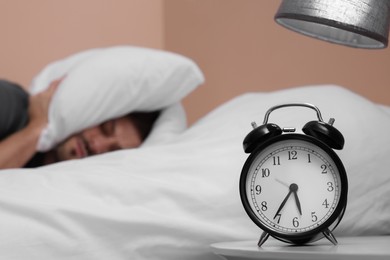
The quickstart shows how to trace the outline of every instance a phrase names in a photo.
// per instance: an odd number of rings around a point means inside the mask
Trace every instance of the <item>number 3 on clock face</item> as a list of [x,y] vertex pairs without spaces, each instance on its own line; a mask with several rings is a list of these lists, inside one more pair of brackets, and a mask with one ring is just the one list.
[[288,134],[278,136],[261,145],[250,155],[243,168],[240,181],[240,192],[242,201],[248,214],[255,223],[266,232],[279,239],[295,242],[300,241],[307,242],[333,224],[344,212],[346,201],[346,188],[347,184],[345,170],[340,160],[332,149],[312,137],[298,134]]

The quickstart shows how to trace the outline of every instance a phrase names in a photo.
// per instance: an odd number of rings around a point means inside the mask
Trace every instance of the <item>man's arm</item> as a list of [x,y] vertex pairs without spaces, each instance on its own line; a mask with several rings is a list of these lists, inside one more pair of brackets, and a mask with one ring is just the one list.
[[53,95],[62,79],[52,82],[47,90],[29,97],[29,105],[28,110],[29,120],[27,126],[3,139],[0,143],[0,169],[11,168],[18,168],[22,167],[33,157],[36,152],[36,148],[41,132],[46,126],[48,122],[48,113],[49,105]]
[[0,144],[0,169],[13,168],[21,168],[32,158],[36,151],[35,149],[41,132],[43,127],[37,124],[28,124],[26,127],[3,140]]

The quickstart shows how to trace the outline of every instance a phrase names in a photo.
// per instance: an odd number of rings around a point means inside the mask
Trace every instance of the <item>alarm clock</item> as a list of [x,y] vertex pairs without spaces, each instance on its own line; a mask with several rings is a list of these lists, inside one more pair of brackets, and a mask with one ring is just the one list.
[[[328,123],[323,121],[320,110],[316,106],[306,103],[289,103],[272,107],[266,112],[263,124],[259,126],[252,122],[253,129],[245,138],[243,142],[244,151],[250,154],[244,164],[241,172],[239,184],[240,195],[243,206],[250,219],[263,231],[258,243],[259,247],[271,236],[284,242],[301,245],[326,237],[334,246],[338,243],[332,232],[340,222],[346,209],[347,202],[348,184],[346,172],[342,162],[333,149],[341,150],[344,145],[344,137],[333,125],[335,120],[331,118]],[[273,123],[268,123],[270,113],[277,109],[298,106],[311,109],[316,112],[318,120],[307,122],[302,129],[302,133],[297,133],[296,128],[291,126],[282,128]]]

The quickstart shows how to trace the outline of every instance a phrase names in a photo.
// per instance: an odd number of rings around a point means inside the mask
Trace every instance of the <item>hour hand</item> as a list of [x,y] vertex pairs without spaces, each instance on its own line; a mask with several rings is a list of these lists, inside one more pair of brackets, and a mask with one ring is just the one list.
[[301,215],[302,215],[302,211],[301,206],[297,193],[297,191],[295,191],[294,194],[295,201],[299,212],[300,214]]
[[294,193],[294,197],[295,199],[296,205],[301,216],[302,214],[301,206],[297,193],[298,189],[298,185],[294,183],[290,185],[290,191]]

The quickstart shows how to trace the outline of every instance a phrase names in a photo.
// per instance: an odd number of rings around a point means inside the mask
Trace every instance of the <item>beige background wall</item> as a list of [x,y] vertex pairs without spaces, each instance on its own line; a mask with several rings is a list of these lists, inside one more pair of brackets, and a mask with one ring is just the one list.
[[1,12],[0,19],[0,76],[19,82],[25,86],[29,84],[33,76],[41,70],[48,63],[79,51],[91,48],[123,44],[131,44],[163,49],[164,41],[163,0],[36,0],[32,1],[20,0],[0,0],[0,8]]
[[220,104],[235,96],[248,91],[267,91],[308,84],[331,83],[345,86],[361,94],[374,101],[390,105],[390,48],[383,50],[358,50],[326,43],[295,34],[275,24],[273,18],[279,4],[280,0],[84,0],[80,1],[40,0],[31,1],[19,0],[10,1],[0,0],[1,15],[0,20],[1,39],[0,44],[0,76],[27,86],[35,74],[48,63],[78,51],[90,48],[122,44],[138,45],[174,51],[193,58],[205,73],[206,83],[184,100],[190,123],[195,121]]
[[274,22],[273,18],[281,1],[273,0],[167,0],[165,17],[166,25],[166,48],[193,57],[199,64],[206,76],[206,84],[185,100],[185,104],[191,113],[191,119],[198,118],[210,109],[230,98],[246,91],[266,91],[310,84],[332,83],[345,86],[377,102],[390,105],[390,48],[383,50],[359,50],[327,43],[299,35],[281,27]]

